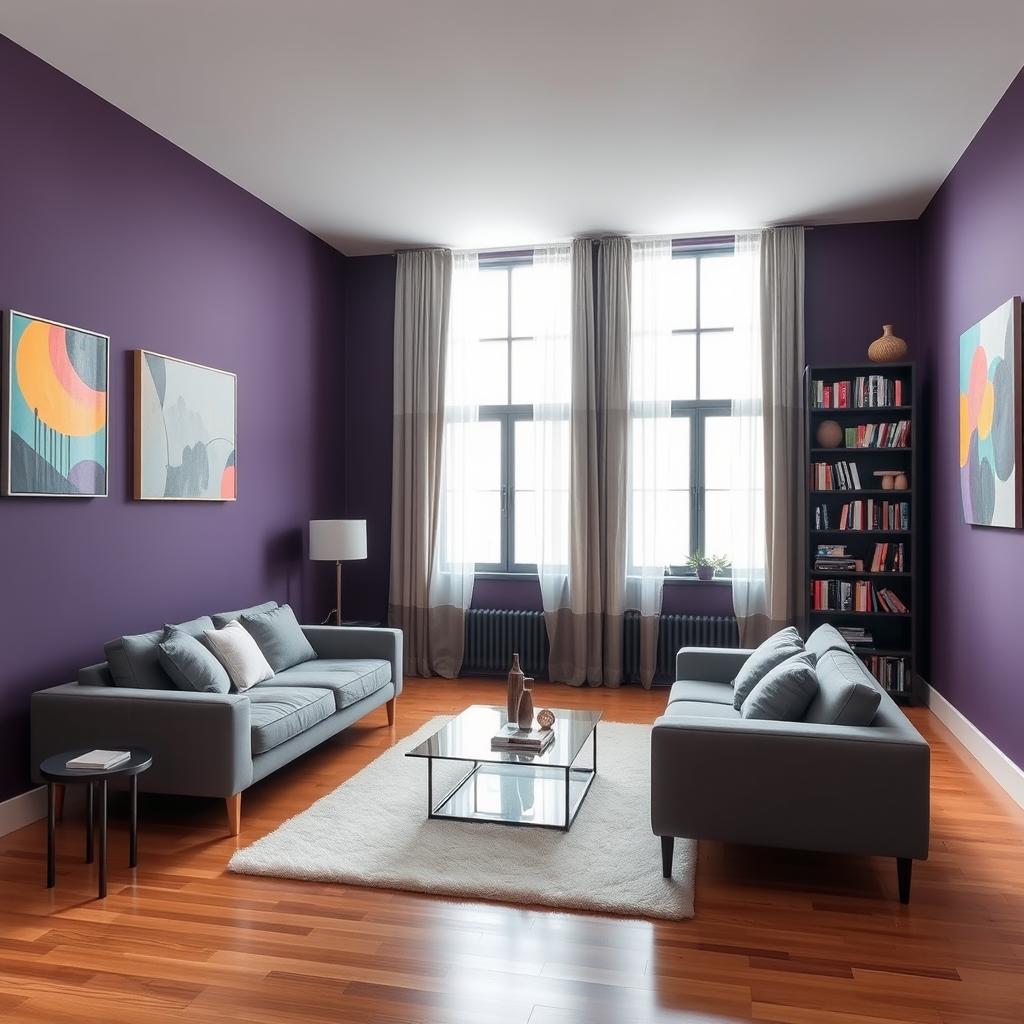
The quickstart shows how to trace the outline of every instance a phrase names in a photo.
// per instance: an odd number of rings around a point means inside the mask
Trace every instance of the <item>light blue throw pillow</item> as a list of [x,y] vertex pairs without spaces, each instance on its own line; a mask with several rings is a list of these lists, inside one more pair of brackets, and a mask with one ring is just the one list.
[[239,622],[252,636],[275,674],[299,664],[316,658],[316,653],[305,636],[290,606],[285,604],[270,610],[241,615]]
[[734,691],[733,707],[739,710],[748,696],[769,671],[796,654],[803,652],[804,646],[802,639],[794,627],[787,627],[774,634],[755,649],[747,659],[733,681]]
[[771,669],[760,681],[745,700],[740,710],[743,718],[791,722],[801,720],[818,691],[818,679],[814,668],[815,660],[812,654],[805,652],[796,655]]
[[228,693],[231,685],[228,673],[209,649],[199,640],[180,628],[168,626],[164,640],[159,645],[159,663],[178,689],[214,693]]

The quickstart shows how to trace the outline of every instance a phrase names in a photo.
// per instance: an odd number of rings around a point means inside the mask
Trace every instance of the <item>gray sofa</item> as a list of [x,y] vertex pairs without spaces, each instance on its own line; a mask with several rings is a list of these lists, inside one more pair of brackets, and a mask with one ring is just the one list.
[[[803,722],[745,720],[733,706],[733,679],[751,651],[735,649],[685,648],[677,652],[676,677],[664,715],[655,722],[652,734],[652,829],[662,839],[663,875],[670,878],[674,837],[897,858],[900,902],[909,902],[912,860],[928,857],[930,747],[884,690],[872,723],[862,727],[816,723],[813,702]],[[841,684],[843,676],[857,677],[881,690],[862,662],[832,629],[824,627],[808,638],[807,647],[818,655],[819,701]]]
[[212,693],[179,690],[170,685],[162,689],[115,686],[106,662],[82,669],[78,681],[33,693],[31,703],[31,744],[33,771],[48,755],[78,748],[118,748],[130,745],[145,748],[153,754],[153,764],[143,779],[147,791],[225,799],[232,834],[239,834],[242,791],[385,704],[389,724],[394,724],[396,699],[402,691],[402,632],[396,629],[310,626],[302,628],[318,658],[292,667],[242,693]]

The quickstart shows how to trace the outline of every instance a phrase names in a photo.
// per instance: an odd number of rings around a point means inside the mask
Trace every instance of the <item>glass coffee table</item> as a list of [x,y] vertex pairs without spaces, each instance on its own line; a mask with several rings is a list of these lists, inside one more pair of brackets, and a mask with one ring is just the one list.
[[[596,738],[601,712],[555,709],[554,742],[541,754],[505,750],[491,751],[491,738],[503,730],[508,720],[505,707],[473,705],[405,755],[427,759],[427,805],[429,818],[541,827],[568,831],[594,779],[597,769]],[[450,779],[442,784],[443,797],[435,803],[435,760],[470,764],[469,770],[452,786]],[[589,740],[590,750],[589,764],[575,764]]]

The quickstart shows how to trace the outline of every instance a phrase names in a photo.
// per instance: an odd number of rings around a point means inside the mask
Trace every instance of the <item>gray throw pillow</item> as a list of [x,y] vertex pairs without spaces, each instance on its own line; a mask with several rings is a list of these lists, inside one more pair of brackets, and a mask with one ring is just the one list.
[[270,610],[241,616],[239,621],[252,636],[275,674],[296,665],[316,658],[316,653],[303,633],[290,606],[286,604]]
[[817,661],[818,691],[807,710],[803,721],[819,724],[854,726],[869,726],[873,720],[881,701],[881,692],[859,659],[847,650],[831,650],[823,654]]
[[269,601],[258,605],[237,610],[214,614],[212,617],[212,628],[220,629],[229,624],[230,622],[240,620],[244,615],[251,614],[256,614],[274,609],[278,607],[277,601]]
[[[116,686],[150,689],[172,689],[175,685],[159,663],[159,645],[163,641],[167,627],[143,634],[123,636],[106,644],[104,650],[113,681]],[[212,628],[212,621],[207,615],[181,624],[177,627],[192,636],[202,635],[203,629]]]
[[804,650],[804,644],[795,627],[787,627],[774,634],[755,649],[747,659],[733,681],[734,690],[733,705],[738,711],[755,687],[771,669]]
[[818,690],[818,681],[814,666],[814,656],[805,652],[794,656],[771,670],[764,676],[744,702],[741,710],[742,718],[749,719],[784,721],[800,721]]
[[180,628],[168,626],[164,640],[159,645],[159,661],[163,669],[179,689],[201,692],[226,693],[230,691],[230,679],[227,672],[218,660],[201,641]]

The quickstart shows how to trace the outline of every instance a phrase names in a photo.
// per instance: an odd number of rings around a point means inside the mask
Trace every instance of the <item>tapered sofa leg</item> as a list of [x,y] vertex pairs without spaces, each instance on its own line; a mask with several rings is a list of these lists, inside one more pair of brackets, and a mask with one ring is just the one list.
[[673,857],[674,849],[674,836],[661,836],[663,877],[666,878],[671,878],[672,874]]
[[386,702],[386,708],[388,724],[390,726],[394,726],[396,719],[396,705],[397,697],[395,697]]
[[899,899],[901,904],[909,904],[910,898],[912,871],[913,862],[911,858],[897,858],[898,885],[899,891]]
[[229,826],[229,831],[232,836],[238,836],[240,832],[241,818],[241,804],[242,794],[240,792],[225,798],[225,802]]

